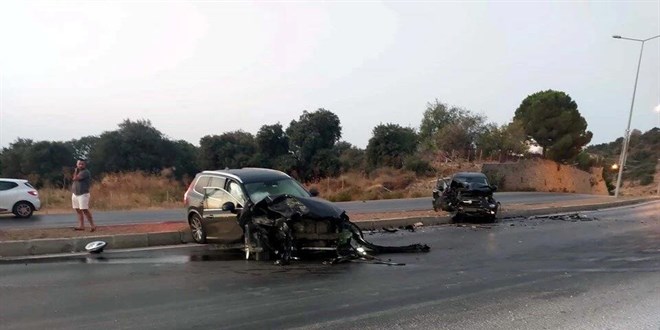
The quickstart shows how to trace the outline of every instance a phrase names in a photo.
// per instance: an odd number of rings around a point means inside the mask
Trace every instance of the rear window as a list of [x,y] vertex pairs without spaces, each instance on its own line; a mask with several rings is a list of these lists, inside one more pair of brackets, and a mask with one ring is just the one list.
[[204,193],[204,187],[207,187],[210,177],[208,176],[200,176],[196,183],[194,187],[194,190],[199,193],[202,194]]
[[24,182],[24,186],[25,185],[30,188],[35,189],[30,183],[26,182]]

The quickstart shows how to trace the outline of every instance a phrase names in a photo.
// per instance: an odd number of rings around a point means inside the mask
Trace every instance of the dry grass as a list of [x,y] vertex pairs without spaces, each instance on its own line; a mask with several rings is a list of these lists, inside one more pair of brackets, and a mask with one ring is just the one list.
[[[460,171],[480,171],[480,164],[465,162],[448,162],[432,161],[433,166],[437,169],[437,176],[419,177],[414,172],[389,168],[381,168],[370,173],[352,172],[346,173],[336,178],[328,178],[306,184],[307,188],[315,187],[319,190],[320,196],[331,201],[373,200],[384,199],[430,197],[436,178]],[[93,184],[91,190],[91,208],[98,210],[116,210],[162,208],[177,208],[182,207],[182,200],[186,187],[182,183],[160,175],[152,175],[138,172],[105,175],[100,181]],[[71,212],[70,192],[64,189],[42,188],[40,192],[44,213]]]
[[[109,174],[103,177],[101,181],[93,184],[90,191],[91,197],[90,208],[98,210],[115,210],[161,208],[173,208],[182,206],[182,200],[186,187],[181,183],[163,176],[151,175],[140,172]],[[48,213],[71,209],[71,192],[65,189],[43,188],[39,190],[44,212]]]
[[[101,181],[93,184],[91,188],[91,203],[90,207],[94,210],[118,210],[160,208],[176,208],[182,206],[182,198],[186,188],[182,183],[162,176],[145,174],[140,171],[130,173],[110,174],[103,177]],[[332,201],[367,200],[402,198],[410,198],[428,196],[432,188],[435,177],[419,178],[412,172],[386,168],[377,170],[367,175],[356,172],[347,173],[335,178],[324,179],[318,182],[308,183],[306,187],[317,187],[322,197]],[[39,190],[44,213],[50,213],[69,212],[71,208],[71,194],[67,189],[43,188]]]
[[320,196],[331,201],[369,200],[403,198],[412,198],[429,196],[434,182],[435,178],[431,177],[417,177],[413,172],[388,168],[383,168],[368,174],[353,172],[346,173],[336,178],[327,178],[319,181],[306,184],[309,187],[315,187],[320,191]]

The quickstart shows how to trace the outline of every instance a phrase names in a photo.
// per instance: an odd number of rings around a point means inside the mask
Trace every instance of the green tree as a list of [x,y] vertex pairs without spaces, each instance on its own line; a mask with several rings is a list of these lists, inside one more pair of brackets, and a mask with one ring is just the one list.
[[480,135],[477,140],[477,147],[483,151],[484,155],[489,157],[498,156],[509,156],[525,154],[528,148],[526,144],[526,135],[520,123],[513,121],[513,122],[500,126],[491,123],[485,126],[483,134]]
[[91,152],[95,147],[96,143],[100,140],[98,136],[87,136],[79,139],[75,139],[68,142],[71,146],[73,148],[73,152],[75,159],[82,159],[86,160],[90,158]]
[[586,120],[579,113],[577,104],[565,92],[550,90],[535,93],[525,98],[515,112],[514,120],[520,121],[528,137],[542,147],[544,157],[557,161],[565,161],[575,158],[584,146],[591,141],[592,133],[586,130],[587,126]]
[[411,128],[401,127],[399,124],[383,124],[376,126],[373,130],[373,134],[369,141],[366,149],[367,163],[372,168],[383,166],[388,166],[396,168],[402,168],[406,157],[413,154],[416,150],[418,142],[418,134]]
[[336,151],[339,156],[340,172],[345,173],[351,170],[361,171],[365,169],[365,159],[366,155],[365,150],[359,148],[349,143],[344,141],[339,141],[335,146]]
[[24,171],[34,178],[38,178],[34,184],[39,186],[50,185],[56,185],[62,187],[66,186],[72,172],[74,161],[73,150],[69,144],[62,142],[41,141],[34,144],[24,156]]
[[289,146],[289,139],[280,123],[272,125],[263,125],[258,131],[255,139],[257,152],[256,157],[256,163],[260,166],[270,168],[274,168],[282,170],[288,170]]
[[36,143],[31,140],[19,139],[15,142],[10,144],[9,148],[5,148],[0,156],[3,165],[2,172],[3,176],[29,179],[34,184],[40,187],[46,185],[64,186],[71,172],[73,161],[74,163],[73,149],[69,144],[62,142],[41,141]]
[[200,141],[200,153],[199,164],[204,169],[240,168],[248,166],[253,166],[255,161],[254,156],[256,152],[257,148],[253,135],[244,131],[238,130],[239,131],[228,132],[221,135],[208,135],[203,137]]
[[434,135],[434,141],[435,145],[439,150],[452,151],[458,151],[464,153],[468,153],[476,148],[477,141],[484,131],[484,118],[481,116],[471,116],[462,118],[453,123],[446,125]]
[[419,136],[422,150],[432,150],[458,151],[465,152],[473,150],[480,135],[484,132],[485,122],[485,117],[462,108],[450,106],[435,99],[434,103],[428,103],[421,122]]
[[186,177],[190,178],[199,172],[200,168],[198,164],[198,148],[192,144],[184,140],[179,140],[177,141],[166,141],[172,145],[172,147],[167,149],[173,151],[172,158],[172,165],[175,177],[179,179]]
[[311,167],[311,178],[319,178],[337,176],[340,172],[340,163],[339,156],[336,149],[332,148],[333,149],[324,149],[320,150],[312,156]]
[[132,121],[127,119],[118,125],[119,130],[104,132],[94,144],[94,148],[89,153],[90,164],[100,173],[112,172],[131,171],[139,170],[151,173],[159,173],[163,168],[173,166],[174,162],[172,155],[176,154],[172,143],[164,137],[162,133],[152,126],[151,122],[147,120]]
[[436,133],[444,127],[455,122],[460,118],[468,115],[468,111],[464,109],[447,105],[448,104],[443,103],[436,99],[434,102],[427,103],[427,107],[423,114],[423,118],[420,127],[419,136],[421,141],[427,141],[433,138]]
[[0,155],[2,167],[1,170],[2,176],[14,178],[26,178],[27,173],[23,170],[24,157],[29,151],[29,150],[34,143],[31,139],[23,139],[19,138],[14,142],[10,144],[8,148],[3,148],[2,152]]
[[[307,180],[318,178],[317,173],[334,173],[338,166],[339,157],[334,157],[329,160],[324,160],[316,154],[327,155],[331,155],[334,147],[341,137],[341,127],[339,118],[333,113],[325,109],[321,108],[313,112],[304,111],[297,121],[293,119],[286,130],[286,134],[289,138],[289,149],[295,162],[294,170],[298,177],[303,180]],[[327,166],[322,169],[318,166]],[[337,164],[333,164],[336,160]]]

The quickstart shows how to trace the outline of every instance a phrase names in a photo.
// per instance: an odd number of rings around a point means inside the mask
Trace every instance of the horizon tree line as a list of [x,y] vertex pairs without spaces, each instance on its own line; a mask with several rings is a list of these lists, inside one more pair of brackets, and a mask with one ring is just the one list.
[[67,187],[75,159],[86,158],[98,179],[105,173],[140,171],[157,174],[166,169],[178,180],[188,180],[202,169],[215,169],[249,167],[266,167],[282,170],[302,181],[315,181],[350,171],[369,172],[380,167],[404,168],[423,175],[435,174],[430,162],[436,154],[452,152],[456,157],[477,156],[477,150],[482,158],[496,158],[525,155],[532,143],[542,147],[544,157],[561,162],[574,162],[585,145],[590,142],[593,133],[586,131],[587,123],[577,110],[577,104],[564,92],[549,90],[530,95],[523,100],[511,122],[501,125],[487,122],[486,117],[461,107],[450,106],[438,100],[427,103],[419,130],[393,123],[380,124],[374,127],[366,148],[362,149],[342,140],[341,120],[332,111],[322,108],[312,111],[304,111],[297,120],[292,120],[286,128],[280,123],[265,124],[254,134],[240,130],[208,135],[201,138],[198,147],[186,141],[169,139],[146,119],[133,120],[127,119],[118,124],[117,129],[68,141],[36,141],[20,138],[0,151],[0,174],[6,177],[29,178],[35,185]]

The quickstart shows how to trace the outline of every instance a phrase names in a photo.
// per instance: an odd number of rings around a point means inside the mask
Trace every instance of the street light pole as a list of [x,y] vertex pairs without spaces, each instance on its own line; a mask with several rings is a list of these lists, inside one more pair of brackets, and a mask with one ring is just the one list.
[[[656,179],[658,182],[657,195],[660,196],[660,171],[656,171]],[[658,114],[658,127],[660,130],[660,103],[659,105],[655,107],[655,110]],[[658,158],[658,166],[656,167],[660,167],[660,158]]]
[[641,46],[637,69],[631,104],[627,126],[625,132],[623,144],[619,162],[619,168],[615,192],[615,198],[618,198],[621,182],[623,169],[625,165],[630,135],[630,128],[637,85],[641,63],[642,56],[645,42],[656,38],[660,37],[660,35],[645,39],[640,39],[628,38],[617,35],[614,35],[613,38],[617,39],[621,39],[634,41],[641,42]]

